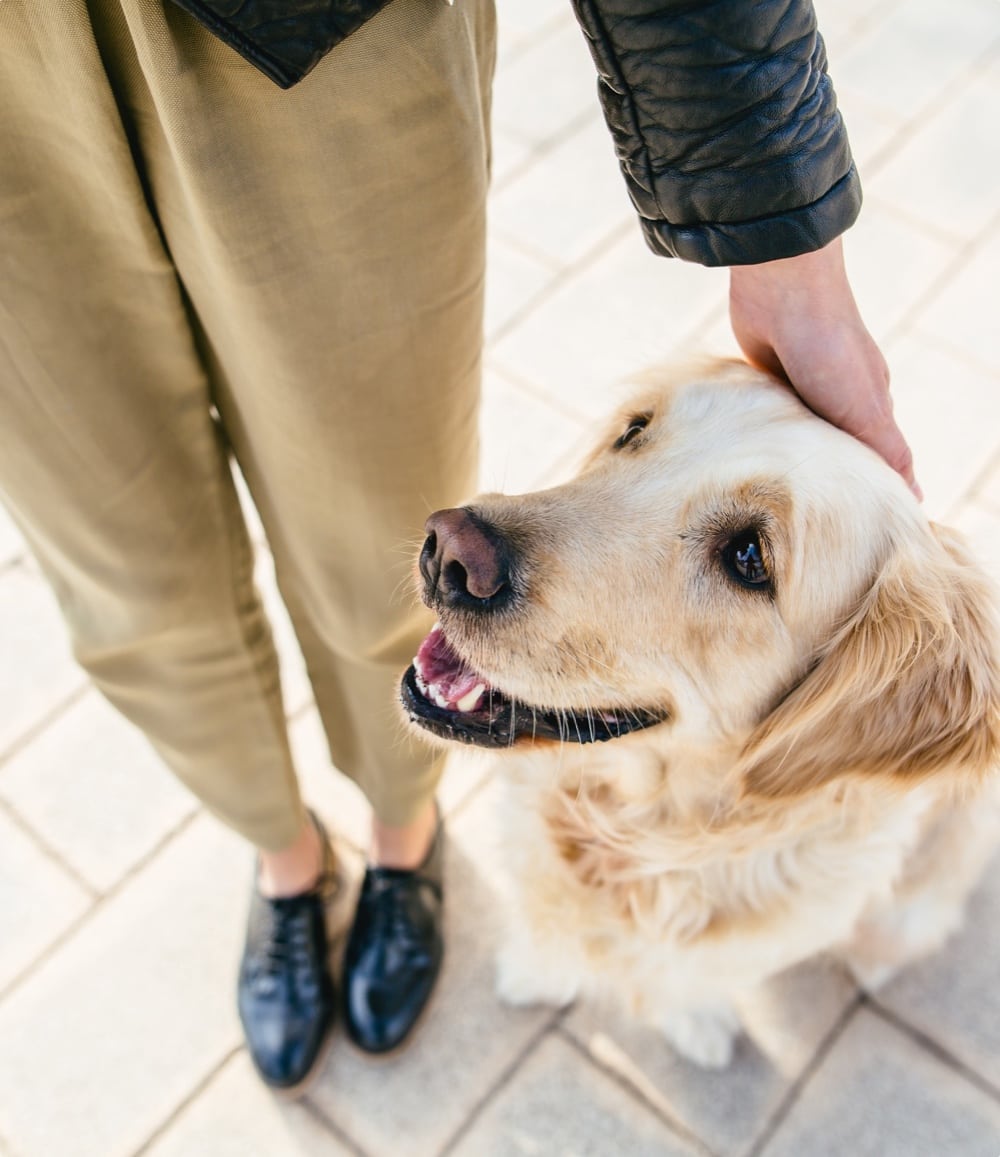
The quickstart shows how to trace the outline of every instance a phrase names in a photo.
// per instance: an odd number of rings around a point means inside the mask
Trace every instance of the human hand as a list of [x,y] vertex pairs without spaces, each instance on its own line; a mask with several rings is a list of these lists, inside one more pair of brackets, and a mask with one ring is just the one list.
[[889,389],[889,372],[885,359],[863,323],[846,275],[841,241],[839,237],[823,249],[792,258],[730,268],[730,315],[733,331],[746,357],[753,363],[786,379],[812,410],[873,448],[902,476],[919,499],[923,495],[914,477],[912,453],[895,421]]

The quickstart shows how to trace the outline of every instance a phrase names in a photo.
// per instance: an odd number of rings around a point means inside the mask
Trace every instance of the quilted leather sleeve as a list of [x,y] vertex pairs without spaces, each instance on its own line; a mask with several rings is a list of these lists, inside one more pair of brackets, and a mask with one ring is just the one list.
[[223,0],[172,0],[176,5],[186,11],[281,87],[290,88],[310,72],[325,54],[383,8],[390,0]]
[[647,241],[654,251],[707,265],[752,264],[819,249],[853,224],[861,205],[860,186],[826,66],[826,54],[809,0],[572,0],[598,68],[600,98],[622,168]]

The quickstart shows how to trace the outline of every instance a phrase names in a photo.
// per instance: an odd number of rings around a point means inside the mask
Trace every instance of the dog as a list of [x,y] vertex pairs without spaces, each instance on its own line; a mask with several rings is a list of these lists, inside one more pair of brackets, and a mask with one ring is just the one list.
[[1000,692],[992,590],[956,533],[930,523],[903,482],[873,451],[811,413],[786,385],[742,363],[713,364],[680,380],[650,381],[606,429],[576,477],[557,487],[519,496],[488,495],[429,517],[418,563],[419,593],[440,619],[401,681],[401,699],[409,720],[439,739],[501,749],[510,798],[502,845],[516,888],[517,916],[498,963],[498,994],[509,1003],[566,1005],[580,995],[609,990],[695,1064],[719,1069],[729,1063],[739,1028],[739,996],[774,973],[820,953],[834,953],[870,991],[907,963],[938,948],[960,923],[963,904],[997,843]]

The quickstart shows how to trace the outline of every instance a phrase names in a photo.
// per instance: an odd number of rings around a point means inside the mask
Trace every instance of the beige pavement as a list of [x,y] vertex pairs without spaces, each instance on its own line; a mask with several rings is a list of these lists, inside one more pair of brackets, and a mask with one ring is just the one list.
[[[768,986],[746,1010],[750,1031],[728,1073],[707,1076],[678,1060],[658,1037],[599,1007],[509,1012],[493,998],[491,958],[501,917],[500,870],[489,847],[494,786],[488,760],[462,759],[449,770],[442,793],[449,820],[449,950],[440,996],[409,1050],[380,1064],[356,1054],[341,1036],[311,1096],[293,1107],[275,1100],[256,1082],[243,1049],[232,996],[251,865],[247,851],[202,812],[92,690],[70,659],[52,601],[12,525],[0,517],[0,1157],[295,1157],[317,1154],[381,1157],[690,1154],[751,1157],[999,1157],[1000,1145],[1000,864],[976,895],[966,928],[944,952],[869,1000],[832,964],[803,967]],[[890,358],[901,425],[911,438],[931,514],[965,527],[1000,576],[1000,5],[989,0],[816,0],[868,197],[862,222],[847,236],[848,260],[865,314]],[[644,250],[597,110],[592,67],[565,0],[499,0],[502,38],[496,104],[483,482],[490,487],[523,488],[554,477],[565,467],[592,417],[608,410],[630,371],[683,352],[728,351],[725,274],[656,259]],[[307,790],[348,842],[362,840],[367,807],[354,789],[329,769],[300,657],[276,599],[264,547],[259,576],[276,614],[294,740]]]

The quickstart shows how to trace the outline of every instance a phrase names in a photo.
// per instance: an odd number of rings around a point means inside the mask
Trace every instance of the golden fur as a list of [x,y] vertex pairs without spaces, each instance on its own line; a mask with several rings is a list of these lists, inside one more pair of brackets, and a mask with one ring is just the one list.
[[[677,383],[652,383],[615,419],[577,477],[560,487],[523,496],[483,495],[471,507],[516,545],[522,598],[515,612],[480,620],[442,613],[443,627],[457,651],[495,687],[534,706],[571,710],[634,707],[668,712],[667,722],[604,744],[520,744],[501,759],[510,789],[503,840],[517,890],[516,919],[499,964],[498,991],[511,1003],[566,1002],[581,993],[607,988],[660,1028],[683,1054],[706,1066],[726,1064],[738,1024],[734,1001],[762,979],[820,951],[838,952],[866,985],[878,984],[907,961],[937,947],[959,922],[962,904],[995,844],[1000,691],[990,589],[955,534],[931,525],[900,479],[873,452],[810,414],[788,389],[742,364],[727,362]],[[728,537],[745,526],[758,527],[774,590],[745,589],[726,572],[719,553]],[[635,415],[649,416],[649,425],[624,446],[615,443]]]

